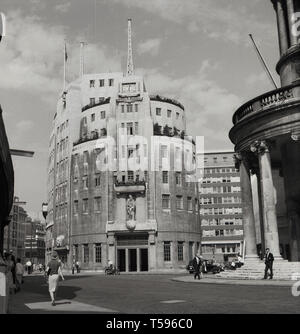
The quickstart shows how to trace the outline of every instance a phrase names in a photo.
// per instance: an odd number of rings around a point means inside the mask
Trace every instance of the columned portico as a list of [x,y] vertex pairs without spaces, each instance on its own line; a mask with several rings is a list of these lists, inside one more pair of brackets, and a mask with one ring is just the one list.
[[257,141],[252,147],[252,151],[257,150],[259,166],[260,178],[260,183],[262,203],[263,215],[264,234],[265,242],[265,247],[270,249],[274,256],[274,257],[279,259],[281,258],[279,246],[279,241],[277,221],[276,208],[273,179],[272,176],[271,161],[269,149],[267,143],[264,141]]
[[257,253],[255,223],[253,207],[252,189],[251,188],[250,171],[247,162],[246,155],[236,154],[235,156],[237,164],[239,165],[240,173],[241,190],[243,207],[243,224],[244,228],[245,248],[245,259],[258,259]]

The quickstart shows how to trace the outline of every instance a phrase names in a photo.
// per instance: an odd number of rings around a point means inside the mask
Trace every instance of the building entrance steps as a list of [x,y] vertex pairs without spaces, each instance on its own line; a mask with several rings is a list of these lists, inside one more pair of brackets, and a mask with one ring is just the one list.
[[[227,270],[215,275],[219,278],[238,279],[262,279],[264,276],[265,265],[263,261],[259,260],[255,260],[251,259],[251,260],[245,262],[244,266],[240,267],[235,270]],[[282,260],[275,260],[273,264],[273,279],[280,280],[296,280],[300,279],[300,262],[289,262],[286,260],[280,259]]]

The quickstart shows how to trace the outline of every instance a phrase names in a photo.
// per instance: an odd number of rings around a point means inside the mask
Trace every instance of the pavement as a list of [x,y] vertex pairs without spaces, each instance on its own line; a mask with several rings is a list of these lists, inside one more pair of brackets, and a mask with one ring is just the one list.
[[82,272],[74,275],[65,274],[65,280],[59,283],[57,306],[51,306],[47,283],[41,273],[36,273],[26,276],[20,292],[10,298],[9,313],[14,314],[92,314],[215,314],[224,313],[228,314],[255,313],[300,313],[300,297],[295,297],[291,292],[291,286],[294,282],[270,280],[232,280],[217,278],[213,275],[206,275],[200,280],[194,280],[193,275],[181,274],[123,274],[115,276],[107,276],[102,273],[89,272],[89,273]]
[[191,274],[190,276],[176,277],[171,279],[174,281],[189,283],[200,284],[220,284],[239,285],[262,286],[285,286],[290,287],[296,282],[294,281],[278,280],[274,279],[270,280],[271,279],[266,279],[256,280],[252,279],[248,280],[244,279],[243,280],[239,279],[232,279],[218,278],[213,276],[215,275],[205,275],[204,278],[200,279],[194,279],[194,276]]

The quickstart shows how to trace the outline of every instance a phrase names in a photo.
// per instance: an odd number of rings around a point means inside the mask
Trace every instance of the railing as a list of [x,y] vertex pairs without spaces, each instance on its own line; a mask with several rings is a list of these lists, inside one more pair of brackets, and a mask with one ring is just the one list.
[[105,104],[111,103],[110,102],[110,97],[106,98],[104,98],[100,101],[97,103],[91,103],[83,107],[82,108],[82,112],[88,109],[98,106]]
[[297,83],[274,90],[261,95],[251,100],[244,104],[234,113],[233,118],[233,124],[237,124],[238,122],[251,115],[275,106],[278,106],[287,102],[291,102],[291,100],[299,98],[300,100],[300,83]]
[[150,95],[150,100],[158,101],[163,102],[170,103],[175,105],[179,107],[183,110],[184,110],[184,106],[179,102],[177,100],[161,96],[162,95]]

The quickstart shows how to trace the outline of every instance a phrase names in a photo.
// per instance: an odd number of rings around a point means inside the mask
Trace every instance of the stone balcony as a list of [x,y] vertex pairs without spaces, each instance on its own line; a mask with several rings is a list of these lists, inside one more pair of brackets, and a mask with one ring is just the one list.
[[146,189],[146,184],[144,180],[139,181],[128,180],[123,182],[121,181],[115,181],[114,188],[117,194],[128,193],[140,193],[144,194]]
[[233,123],[234,125],[229,134],[230,139],[237,145],[237,149],[242,149],[250,145],[250,143],[257,139],[262,140],[284,135],[288,134],[291,135],[294,131],[298,132],[300,128],[300,112],[299,108],[300,104],[300,82],[285,86],[275,90],[270,91],[255,98],[242,105],[233,115]]

